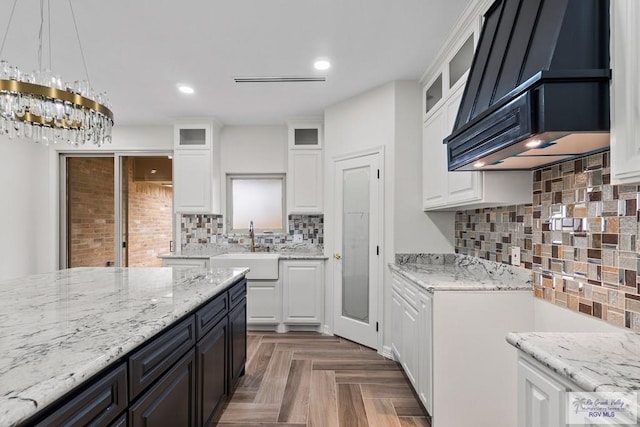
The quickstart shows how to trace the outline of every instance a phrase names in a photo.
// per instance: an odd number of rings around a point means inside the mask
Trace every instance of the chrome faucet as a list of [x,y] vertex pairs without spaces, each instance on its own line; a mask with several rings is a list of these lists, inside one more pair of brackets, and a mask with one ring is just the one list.
[[250,252],[255,252],[255,240],[254,225],[253,221],[250,221],[249,228],[249,234],[251,241],[250,248]]

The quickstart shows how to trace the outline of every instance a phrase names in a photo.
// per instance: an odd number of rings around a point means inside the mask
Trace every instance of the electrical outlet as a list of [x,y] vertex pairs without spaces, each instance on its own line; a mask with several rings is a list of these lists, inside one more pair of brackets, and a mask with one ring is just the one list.
[[217,235],[211,235],[210,238],[210,243],[217,243]]
[[293,242],[296,243],[302,243],[303,241],[303,235],[301,234],[294,234],[293,237]]
[[511,248],[511,264],[515,266],[520,266],[520,247],[514,246],[512,247]]

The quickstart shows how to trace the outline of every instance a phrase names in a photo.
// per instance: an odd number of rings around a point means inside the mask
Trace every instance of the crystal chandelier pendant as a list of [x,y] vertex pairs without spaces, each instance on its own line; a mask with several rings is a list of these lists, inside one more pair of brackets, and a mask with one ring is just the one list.
[[[45,145],[52,143],[65,142],[77,146],[89,142],[99,146],[105,143],[110,143],[112,138],[113,114],[106,92],[96,94],[91,88],[88,80],[63,83],[62,79],[47,69],[41,69],[30,74],[0,58],[0,135],[6,135],[9,139],[24,138]],[[42,50],[42,34],[44,2],[41,0],[41,23],[39,56]],[[72,6],[70,1],[71,14],[78,33]],[[82,54],[82,46],[78,37],[78,41]],[[12,11],[8,26],[11,24]]]

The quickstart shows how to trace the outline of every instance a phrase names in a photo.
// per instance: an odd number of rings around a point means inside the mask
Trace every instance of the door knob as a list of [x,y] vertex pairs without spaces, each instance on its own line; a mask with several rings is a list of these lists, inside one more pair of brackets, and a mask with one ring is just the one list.
[[340,254],[339,253],[335,253],[334,256],[334,257],[336,260],[340,260],[342,258]]

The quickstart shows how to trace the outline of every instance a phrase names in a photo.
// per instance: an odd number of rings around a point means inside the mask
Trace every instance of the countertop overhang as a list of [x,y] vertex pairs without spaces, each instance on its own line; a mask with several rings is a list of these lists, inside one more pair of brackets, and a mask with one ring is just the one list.
[[205,302],[223,291],[245,275],[248,270],[243,268],[215,269],[175,268],[76,268],[0,282],[0,413],[0,425],[13,425],[26,419],[64,395]]

